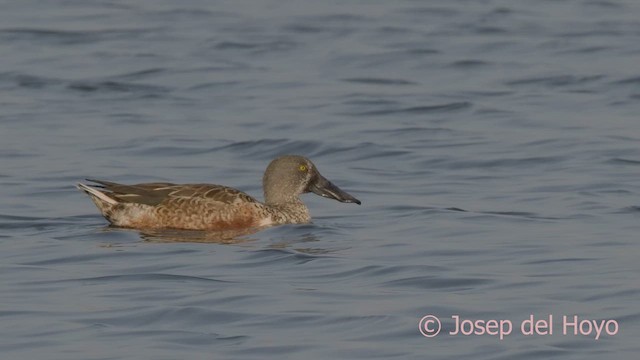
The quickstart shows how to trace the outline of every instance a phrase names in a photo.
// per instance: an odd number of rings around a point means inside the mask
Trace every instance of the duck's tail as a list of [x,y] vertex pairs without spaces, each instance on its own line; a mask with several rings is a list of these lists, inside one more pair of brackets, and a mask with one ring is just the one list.
[[98,200],[105,203],[113,206],[118,204],[118,201],[110,197],[106,194],[97,189],[91,187],[81,183],[78,183],[76,187],[91,196],[92,199]]
[[81,183],[78,183],[76,187],[89,195],[91,199],[102,214],[106,218],[111,222],[111,218],[113,213],[114,208],[120,203],[118,200],[111,197],[107,193],[100,191],[100,190]]

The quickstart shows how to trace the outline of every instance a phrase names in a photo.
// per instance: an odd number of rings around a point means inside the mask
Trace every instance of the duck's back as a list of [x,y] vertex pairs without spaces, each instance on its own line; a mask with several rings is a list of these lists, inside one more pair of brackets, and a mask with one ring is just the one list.
[[211,184],[191,184],[149,183],[126,185],[98,180],[90,180],[99,184],[102,189],[91,189],[108,198],[106,201],[93,192],[87,191],[86,186],[82,189],[89,193],[106,218],[113,224],[118,226],[136,228],[164,228],[210,230],[221,230],[253,227],[266,225],[268,221],[264,217],[264,205],[245,193],[236,189],[224,186]]

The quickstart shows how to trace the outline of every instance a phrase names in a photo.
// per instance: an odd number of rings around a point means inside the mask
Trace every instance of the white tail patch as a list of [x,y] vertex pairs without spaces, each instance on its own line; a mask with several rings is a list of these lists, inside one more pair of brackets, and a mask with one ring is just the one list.
[[88,186],[81,183],[77,183],[77,188],[111,205],[116,205],[119,203],[116,200],[111,198],[104,193],[94,188]]

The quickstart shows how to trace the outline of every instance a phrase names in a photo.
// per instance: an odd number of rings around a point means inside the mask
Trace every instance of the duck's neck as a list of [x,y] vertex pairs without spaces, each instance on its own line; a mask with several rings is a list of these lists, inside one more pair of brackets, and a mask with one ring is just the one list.
[[307,223],[311,220],[308,208],[307,209],[306,205],[297,197],[286,202],[272,203],[268,203],[264,204],[270,209],[270,214],[274,222],[281,224],[292,223]]

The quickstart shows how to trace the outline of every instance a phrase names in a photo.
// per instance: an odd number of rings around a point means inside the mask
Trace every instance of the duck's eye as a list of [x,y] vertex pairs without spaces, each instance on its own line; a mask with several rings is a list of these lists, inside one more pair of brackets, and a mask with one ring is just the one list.
[[300,171],[304,172],[308,170],[306,169],[308,169],[306,165],[301,165],[298,167],[299,171]]

